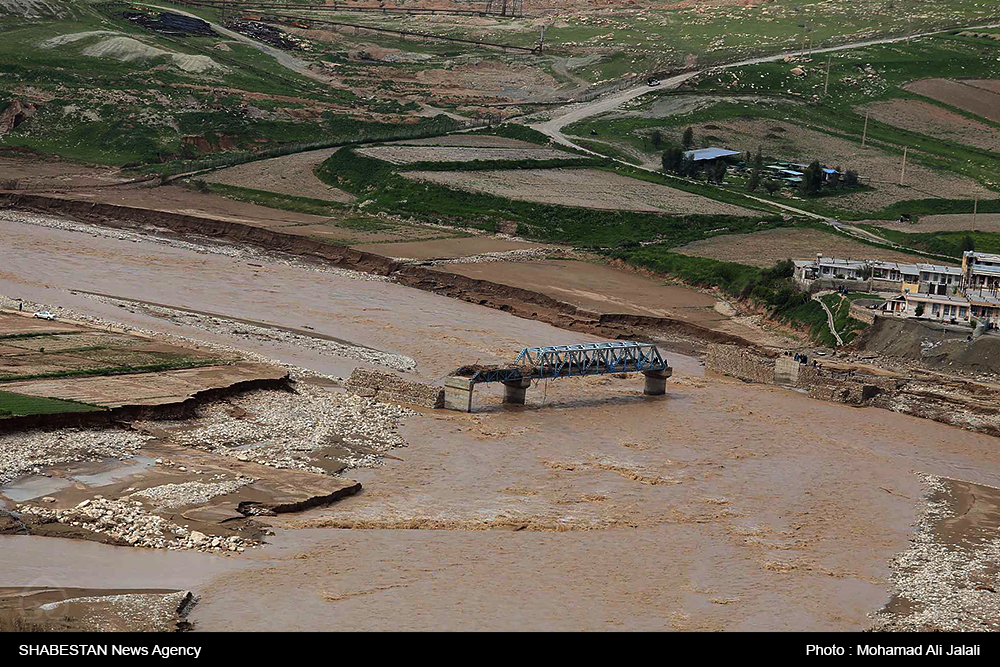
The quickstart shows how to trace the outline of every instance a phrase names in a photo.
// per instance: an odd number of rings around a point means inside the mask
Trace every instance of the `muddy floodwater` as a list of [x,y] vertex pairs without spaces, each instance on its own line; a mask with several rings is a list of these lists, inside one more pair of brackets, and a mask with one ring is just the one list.
[[[402,433],[408,444],[377,468],[350,471],[365,489],[331,506],[269,519],[276,532],[267,546],[231,558],[119,548],[68,540],[2,537],[0,547],[5,564],[0,585],[110,587],[189,588],[202,598],[189,618],[198,630],[386,630],[477,629],[859,630],[890,597],[888,560],[908,547],[922,492],[918,472],[1000,486],[1000,451],[994,438],[889,411],[822,402],[779,388],[704,376],[698,358],[666,355],[675,370],[664,397],[643,397],[641,376],[581,378],[538,383],[528,389],[526,407],[504,407],[498,386],[479,386],[473,414],[426,410],[406,420]],[[499,312],[394,285],[281,265],[251,266],[243,259],[23,225],[4,226],[4,245],[14,249],[0,271],[0,293],[91,312],[134,325],[242,346],[303,367],[346,375],[359,362],[284,342],[269,343],[215,332],[95,300],[68,290],[90,290],[259,321],[313,327],[320,333],[414,358],[417,376],[433,382],[459,364],[508,359],[520,347],[596,340]]]

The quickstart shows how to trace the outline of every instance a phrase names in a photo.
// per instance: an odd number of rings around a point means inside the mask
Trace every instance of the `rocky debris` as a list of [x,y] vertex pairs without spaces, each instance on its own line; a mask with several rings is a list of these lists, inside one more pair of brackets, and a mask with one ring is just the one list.
[[15,508],[24,515],[36,518],[46,522],[54,521],[108,536],[119,543],[142,548],[163,548],[171,550],[191,549],[216,552],[243,552],[246,548],[256,546],[256,542],[235,536],[227,537],[210,537],[171,522],[157,515],[147,512],[141,502],[123,499],[117,500],[96,497],[91,500],[85,500],[73,508],[56,510],[19,504]]
[[36,114],[37,108],[33,103],[16,99],[0,112],[0,137],[11,131]]
[[444,390],[440,387],[404,380],[395,374],[360,368],[356,368],[346,382],[345,387],[349,393],[378,400],[433,408],[444,407]]
[[[970,540],[949,540],[942,536],[941,525],[955,515],[955,481],[931,475],[921,475],[926,492],[920,517],[916,523],[910,548],[889,561],[894,592],[893,601],[885,608],[871,615],[874,620],[872,629],[878,631],[997,631],[1000,614],[1000,598],[993,592],[1000,583],[997,579],[997,567],[1000,562],[1000,539]],[[895,600],[903,600],[906,604],[893,606]],[[995,526],[990,526],[989,533],[995,533]]]
[[33,474],[42,474],[43,468],[62,463],[84,461],[99,461],[106,458],[131,459],[151,436],[130,431],[114,429],[90,429],[68,428],[52,430],[41,430],[13,433],[0,436],[0,485],[6,484],[24,475]]
[[256,481],[255,479],[241,476],[234,480],[213,482],[195,482],[195,481],[157,486],[132,493],[128,498],[140,498],[150,501],[159,508],[167,509],[202,504],[215,497],[234,493],[243,487]]
[[178,591],[173,593],[128,593],[112,595],[76,597],[41,605],[40,609],[47,612],[57,612],[64,611],[88,631],[110,632],[123,630],[136,631],[167,632],[182,629],[184,623],[183,618],[193,598],[191,591]]
[[[196,420],[184,422],[173,437],[179,443],[240,460],[276,468],[288,468],[320,473],[325,471],[314,463],[317,452],[336,446],[345,450],[360,449],[364,454],[342,454],[336,459],[348,467],[372,467],[382,464],[381,453],[406,444],[397,431],[400,419],[416,414],[409,409],[346,393],[334,393],[306,385],[297,385],[294,392],[270,390],[249,393],[203,408]],[[164,421],[135,423],[139,429],[164,428]],[[247,418],[234,419],[229,415],[234,406],[246,412]]]
[[436,260],[432,260],[428,262],[419,262],[420,264],[431,265],[461,264],[524,261],[535,261],[545,259],[551,255],[561,253],[562,249],[550,248],[531,248],[529,249],[519,249],[504,251],[489,252],[461,257]]

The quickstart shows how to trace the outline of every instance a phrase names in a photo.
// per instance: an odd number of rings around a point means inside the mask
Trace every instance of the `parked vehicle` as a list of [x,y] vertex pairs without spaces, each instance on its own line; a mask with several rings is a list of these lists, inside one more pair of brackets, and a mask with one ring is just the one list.
[[648,86],[653,87],[660,85],[660,81],[654,77],[650,77],[647,81]]
[[46,320],[55,320],[56,318],[55,314],[48,311],[41,311],[33,313],[33,317]]

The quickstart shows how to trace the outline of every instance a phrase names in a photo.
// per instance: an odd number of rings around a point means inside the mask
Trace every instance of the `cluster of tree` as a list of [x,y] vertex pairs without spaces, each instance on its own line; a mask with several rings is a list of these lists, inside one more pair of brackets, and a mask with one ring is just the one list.
[[[801,181],[798,186],[801,193],[807,196],[818,194],[824,186],[831,187],[836,187],[842,183],[843,187],[857,187],[860,183],[857,171],[849,170],[845,173],[839,168],[837,169],[838,177],[833,179],[828,179],[823,167],[818,160],[814,160],[804,171]],[[753,192],[763,185],[769,194],[773,194],[781,188],[781,183],[770,179],[762,180],[765,176],[762,172],[763,164],[763,154],[759,147],[752,161],[751,172],[747,184],[748,191]],[[844,174],[842,182],[839,176],[840,173]]]
[[[727,168],[727,164],[722,160],[718,160],[702,165],[684,154],[691,149],[694,144],[694,133],[692,128],[688,126],[683,133],[680,145],[674,144],[669,145],[662,155],[661,159],[663,171],[689,177],[694,177],[703,169],[709,182],[723,183]],[[651,134],[651,140],[655,146],[659,147],[663,141],[663,136],[658,129]]]
[[693,176],[697,171],[697,167],[695,162],[691,157],[683,155],[685,152],[683,148],[677,145],[671,145],[663,152],[661,160],[662,166],[664,171],[684,176]]

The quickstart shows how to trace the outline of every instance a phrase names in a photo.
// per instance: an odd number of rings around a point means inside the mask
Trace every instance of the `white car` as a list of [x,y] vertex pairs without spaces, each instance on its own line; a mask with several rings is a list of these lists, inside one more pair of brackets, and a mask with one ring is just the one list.
[[42,311],[40,312],[35,312],[32,317],[47,320],[56,320],[56,315],[48,311]]

